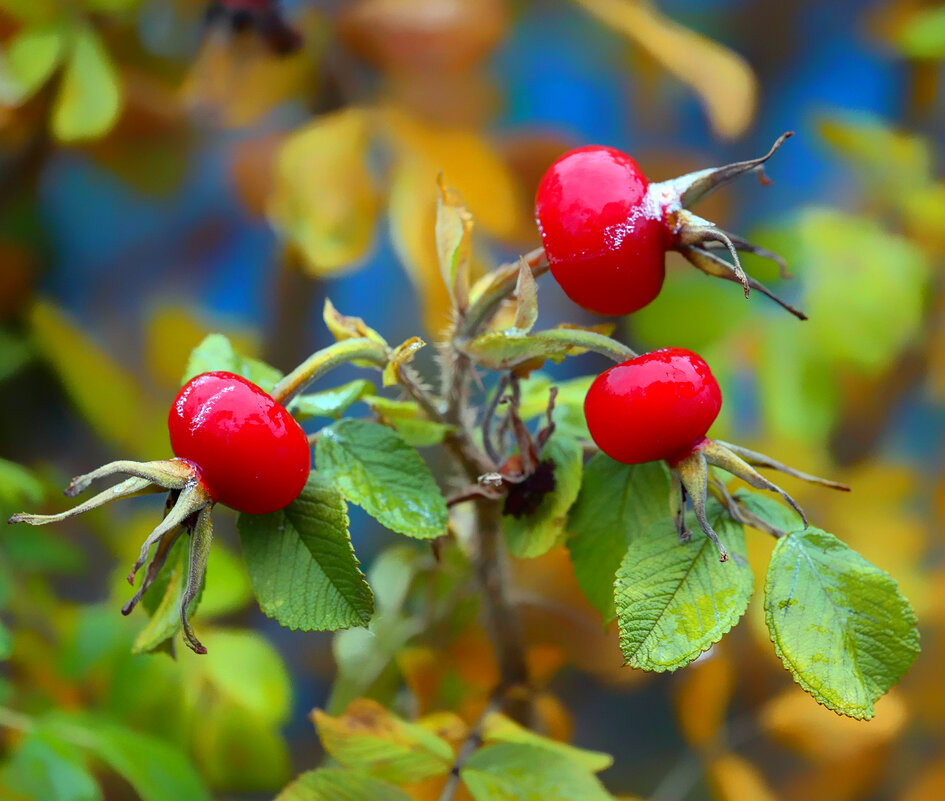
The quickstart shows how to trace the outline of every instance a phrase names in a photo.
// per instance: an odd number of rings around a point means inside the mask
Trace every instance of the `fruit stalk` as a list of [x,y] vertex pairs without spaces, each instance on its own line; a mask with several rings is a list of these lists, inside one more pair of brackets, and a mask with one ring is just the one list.
[[387,365],[388,357],[387,348],[377,341],[364,337],[341,340],[314,353],[281,380],[276,386],[271,394],[272,398],[285,406],[297,394],[308,385],[332,369],[343,364],[357,360],[370,362],[381,368]]

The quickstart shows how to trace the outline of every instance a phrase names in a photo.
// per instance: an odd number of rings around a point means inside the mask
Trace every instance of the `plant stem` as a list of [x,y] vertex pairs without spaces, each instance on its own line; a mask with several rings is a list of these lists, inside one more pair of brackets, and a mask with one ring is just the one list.
[[352,361],[363,360],[382,368],[387,364],[388,356],[386,347],[377,341],[365,337],[342,340],[316,352],[282,379],[273,390],[272,397],[284,405],[295,395],[309,384],[333,368]]
[[[500,672],[502,688],[522,687],[528,684],[528,674],[520,620],[509,595],[506,556],[502,537],[500,501],[483,499],[476,504],[476,551],[473,557],[474,572],[481,591],[487,632],[493,645]],[[511,717],[524,725],[528,725],[531,711],[527,698],[515,696],[507,701],[506,710]]]

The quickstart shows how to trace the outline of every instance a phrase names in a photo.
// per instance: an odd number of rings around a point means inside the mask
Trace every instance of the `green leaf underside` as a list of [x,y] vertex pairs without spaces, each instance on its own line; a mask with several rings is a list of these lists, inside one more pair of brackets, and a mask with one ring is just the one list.
[[555,381],[546,374],[533,373],[530,377],[521,383],[521,392],[520,415],[527,421],[545,415],[548,403],[550,389],[554,385],[558,388],[553,416],[557,432],[568,434],[582,440],[591,440],[583,410],[584,400],[589,388],[596,376],[585,376],[563,381]]
[[266,515],[239,515],[238,526],[243,550],[258,603],[265,614],[291,630],[333,630],[367,624],[373,611],[373,596],[361,570],[349,538],[347,509],[343,498],[326,477],[313,471],[299,497],[283,510]]
[[475,801],[612,801],[612,797],[595,776],[576,763],[541,747],[519,743],[499,743],[481,748],[468,759],[461,771],[461,777]]
[[549,359],[558,363],[576,348],[573,344],[557,339],[543,337],[542,333],[523,335],[498,331],[481,334],[465,345],[465,350],[481,367],[493,370],[505,370],[536,359]]
[[71,744],[65,743],[41,728],[27,735],[0,768],[0,795],[5,791],[12,792],[15,799],[20,793],[25,798],[53,801],[101,801],[103,796],[99,786],[87,768],[82,753]]
[[314,417],[338,419],[356,402],[363,398],[375,395],[376,387],[370,382],[363,379],[357,379],[342,385],[323,391],[302,395],[293,400],[289,407],[293,414],[301,421]]
[[745,611],[753,589],[752,572],[747,562],[743,527],[729,518],[716,503],[709,507],[709,519],[731,556],[727,562],[720,562],[717,548],[699,529],[694,520],[689,520],[692,539],[687,543],[680,543],[670,522],[653,524],[642,535],[633,538],[617,574],[615,585],[615,597],[621,648],[627,663],[633,667],[659,672],[675,670],[686,665],[715,643],[734,626]]
[[321,431],[316,452],[316,463],[319,471],[332,480],[346,498],[359,506],[390,530],[419,539],[433,539],[444,533],[447,523],[447,510],[444,498],[424,461],[396,432],[380,424],[352,419],[343,419]]
[[630,543],[645,530],[662,521],[671,527],[669,501],[669,475],[664,463],[654,462],[637,465],[622,464],[603,454],[597,454],[585,465],[581,491],[570,513],[568,529],[571,534],[567,542],[578,583],[591,604],[601,612],[606,623],[616,616],[614,603],[613,580]]
[[764,521],[786,533],[803,529],[803,522],[795,511],[772,497],[741,489],[733,495],[746,509]]
[[301,774],[296,780],[282,791],[275,801],[410,801],[410,797],[400,789],[381,780],[355,771],[332,768],[322,768]]
[[428,419],[417,403],[413,401],[394,400],[380,396],[374,396],[366,400],[367,405],[378,415],[379,422],[392,428],[410,445],[416,447],[430,446],[440,443],[453,430],[452,426]]
[[920,650],[915,614],[893,579],[832,535],[814,527],[778,540],[767,571],[765,607],[767,624],[775,650],[798,684],[818,701],[839,714],[866,720],[874,716],[874,703],[898,681],[910,667]]
[[502,526],[510,552],[516,557],[529,558],[540,556],[552,548],[564,535],[568,512],[580,491],[583,456],[581,447],[576,439],[555,433],[547,442],[541,452],[541,460],[549,459],[554,462],[555,488],[543,497],[537,509],[531,514],[517,518],[507,515],[503,517]]
[[227,337],[218,333],[209,335],[191,351],[182,380],[182,384],[196,376],[207,372],[220,371],[232,372],[251,381],[267,392],[271,392],[275,385],[282,377],[281,371],[259,360],[241,355],[235,350]]

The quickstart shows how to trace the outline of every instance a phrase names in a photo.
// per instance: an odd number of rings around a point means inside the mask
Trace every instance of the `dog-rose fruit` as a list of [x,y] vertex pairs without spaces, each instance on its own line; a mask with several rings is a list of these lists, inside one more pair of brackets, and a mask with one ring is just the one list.
[[536,196],[536,216],[543,246],[553,275],[566,294],[581,307],[608,316],[628,314],[649,304],[659,295],[665,276],[665,254],[674,249],[707,274],[743,284],[746,297],[751,289],[757,289],[803,320],[804,314],[771,293],[763,284],[744,273],[737,251],[750,252],[776,261],[784,273],[784,262],[779,256],[720,228],[690,211],[693,205],[719,187],[745,172],[758,171],[791,133],[783,134],[764,157],[716,168],[707,169],[659,183],[651,183],[633,158],[616,148],[593,145],[570,150],[553,163],[542,178]]
[[591,437],[602,452],[617,461],[630,464],[661,460],[669,464],[673,487],[670,499],[670,509],[680,539],[687,540],[690,535],[685,524],[685,500],[689,497],[701,528],[718,549],[722,562],[728,558],[726,550],[708,521],[705,510],[709,485],[740,521],[743,514],[733,502],[724,484],[710,475],[709,466],[717,467],[744,480],[753,487],[777,492],[794,508],[806,529],[807,521],[802,510],[790,495],[759,473],[755,467],[776,469],[803,480],[846,491],[846,486],[797,471],[764,455],[733,444],[710,439],[706,435],[721,409],[722,397],[719,386],[708,365],[699,355],[683,348],[666,348],[641,355],[610,368],[595,379],[585,397],[584,412]]
[[164,566],[173,543],[186,531],[190,536],[189,561],[186,582],[180,601],[181,628],[187,645],[197,653],[206,653],[188,621],[188,610],[203,584],[212,536],[211,509],[217,501],[245,513],[264,514],[286,507],[298,496],[304,486],[311,467],[311,452],[305,433],[283,405],[247,379],[229,372],[211,372],[196,376],[183,387],[171,407],[168,420],[170,439],[176,458],[150,462],[116,461],[72,480],[65,494],[71,497],[83,492],[96,480],[124,473],[128,478],[71,509],[56,515],[15,514],[9,521],[41,525],[60,521],[123,497],[169,491],[165,517],[144,542],[127,581],[133,585],[136,574],[147,563],[144,578],[135,595],[121,610],[129,615]]

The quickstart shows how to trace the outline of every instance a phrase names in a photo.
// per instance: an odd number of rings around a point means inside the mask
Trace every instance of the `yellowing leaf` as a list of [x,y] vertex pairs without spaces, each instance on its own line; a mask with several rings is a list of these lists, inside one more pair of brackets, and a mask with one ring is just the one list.
[[372,243],[377,204],[375,191],[367,163],[371,126],[370,114],[364,109],[351,108],[319,118],[286,140],[277,159],[276,185],[268,206],[268,215],[273,225],[304,257],[306,270],[313,276],[329,274],[353,265],[366,256]]
[[760,715],[761,726],[774,738],[798,751],[809,759],[819,761],[833,761],[850,758],[866,750],[890,742],[899,734],[906,722],[907,711],[901,696],[896,692],[892,692],[877,703],[877,717],[867,725],[862,722],[839,716],[818,705],[811,704],[804,695],[791,688],[767,703]]
[[383,370],[382,382],[384,386],[391,386],[397,384],[399,380],[400,368],[411,360],[417,351],[424,347],[426,343],[418,337],[414,336],[394,348],[391,352],[387,366]]
[[342,716],[334,718],[319,710],[313,711],[313,718],[323,745],[327,752],[343,766],[368,772],[373,776],[398,784],[421,781],[448,772],[453,760],[453,750],[445,740],[422,726],[403,721],[372,699],[358,699],[350,704]]
[[61,25],[53,24],[24,28],[5,44],[5,52],[0,53],[0,102],[11,105],[22,103],[35,93],[50,77],[60,62],[65,42],[64,30]]
[[343,315],[336,309],[330,300],[326,298],[323,309],[323,319],[326,325],[337,341],[355,338],[367,338],[386,346],[386,342],[378,332],[371,328],[359,317]]
[[118,119],[122,104],[122,94],[118,76],[108,54],[95,30],[87,25],[76,29],[52,115],[52,130],[57,139],[66,142],[92,139],[107,133]]
[[751,68],[741,56],[695,32],[678,25],[665,17],[647,0],[574,0],[580,5],[603,22],[624,34],[655,59],[667,70],[694,89],[700,98],[716,133],[723,138],[734,138],[744,133],[753,118],[757,93],[757,82]]
[[718,801],[769,801],[777,801],[777,797],[757,768],[740,756],[729,753],[713,758],[707,765],[707,774],[714,798]]
[[446,186],[441,173],[438,177],[439,196],[437,198],[437,206],[435,230],[437,253],[442,276],[454,305],[462,311],[468,303],[469,283],[469,264],[471,256],[471,237],[473,226],[473,219],[462,203],[458,193]]
[[704,747],[716,740],[722,727],[734,684],[733,666],[725,651],[718,646],[690,666],[681,676],[681,682],[675,698],[676,713],[683,736],[693,746]]
[[100,436],[121,451],[123,457],[160,458],[169,452],[165,422],[167,410],[144,391],[135,379],[112,359],[57,308],[49,303],[41,301],[35,304],[30,313],[30,327],[36,346],[58,375],[70,397],[84,417]]

